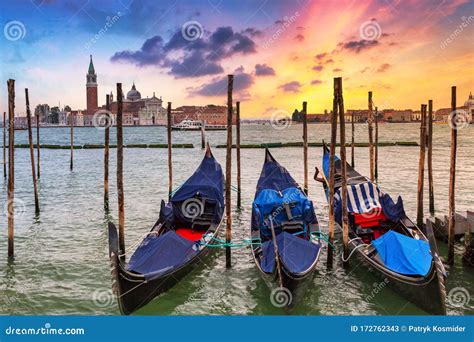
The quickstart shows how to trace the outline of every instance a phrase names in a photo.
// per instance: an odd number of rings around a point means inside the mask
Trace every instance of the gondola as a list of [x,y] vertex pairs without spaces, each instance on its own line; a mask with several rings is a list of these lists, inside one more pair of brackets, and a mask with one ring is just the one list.
[[129,261],[125,263],[124,256],[119,254],[119,249],[117,229],[113,223],[109,223],[109,250],[113,283],[112,287],[118,301],[120,311],[124,314],[130,314],[147,304],[153,299],[172,287],[196,267],[204,255],[211,249],[207,246],[212,243],[223,221],[224,205],[224,178],[220,164],[215,159],[208,144],[205,156],[197,170],[172,196],[169,202],[162,201],[159,218],[152,228],[146,235],[132,255]]
[[[397,202],[393,201],[388,194],[382,192],[377,186],[346,163],[347,185],[347,207],[349,222],[349,244],[350,256],[354,254],[372,271],[379,276],[398,293],[422,309],[431,314],[446,315],[446,295],[445,284],[446,272],[438,253],[433,231],[425,231],[429,238],[405,214],[402,198],[398,197]],[[341,202],[341,161],[336,155],[334,159],[335,169],[335,196],[334,213],[335,219],[340,225],[342,217]],[[323,185],[327,197],[330,162],[329,148],[323,143]]]
[[266,282],[273,291],[271,299],[275,306],[291,308],[304,293],[313,275],[320,256],[321,246],[319,236],[319,226],[313,205],[286,169],[277,162],[267,149],[265,153],[265,160],[257,186],[254,201],[252,207],[251,232],[253,257],[256,265]]

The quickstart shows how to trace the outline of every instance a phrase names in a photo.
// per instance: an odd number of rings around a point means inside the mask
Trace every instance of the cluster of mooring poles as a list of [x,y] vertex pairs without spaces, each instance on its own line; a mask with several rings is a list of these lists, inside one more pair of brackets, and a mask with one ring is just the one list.
[[[341,195],[344,256],[347,257],[349,239],[348,235],[346,162],[345,119],[342,85],[342,77],[334,78],[334,89],[333,110],[331,116],[330,162],[328,185],[329,199],[329,230],[328,239],[331,247],[334,240],[334,181],[335,171],[334,160],[337,136],[337,124],[339,120],[341,171]],[[235,112],[236,133],[237,193],[237,208],[241,208],[241,167],[240,102],[236,102],[234,111],[232,96],[234,75],[228,75],[227,112],[226,177],[225,183],[226,207],[226,267],[231,267],[232,218],[231,212],[232,131]],[[8,94],[8,118],[3,112],[3,173],[8,183],[7,189],[8,255],[11,259],[14,255],[14,155],[15,151],[14,136],[15,81],[10,78],[7,82]],[[417,211],[417,226],[424,228],[424,212],[423,207],[425,158],[428,166],[429,211],[432,216],[435,212],[433,178],[433,101],[429,99],[428,104],[421,104],[420,147],[418,174]],[[119,238],[120,255],[124,255],[125,247],[125,225],[123,175],[123,96],[121,83],[117,83],[117,116],[116,120],[117,142],[117,179]],[[455,121],[451,123],[450,168],[448,226],[448,253],[447,264],[454,265],[455,219],[455,186],[457,142],[457,129]],[[40,127],[39,116],[36,112],[36,144],[37,156],[35,161],[32,122],[28,89],[25,89],[26,110],[28,129],[28,138],[36,215],[40,214],[40,209],[37,183],[40,178]],[[368,91],[368,117],[369,155],[370,181],[378,181],[378,108],[373,106],[372,92]],[[110,97],[106,95],[104,151],[104,209],[109,211],[109,170],[110,126],[112,125]],[[308,148],[307,101],[302,103],[303,141],[304,193],[308,195]],[[172,162],[172,137],[171,133],[172,119],[171,102],[168,102],[167,113],[167,139],[169,184],[168,193],[170,199],[173,191]],[[351,113],[351,166],[355,166],[355,150],[354,113]],[[70,170],[73,170],[74,136],[74,121],[70,116]],[[451,88],[451,108],[453,114],[456,110],[456,86]],[[205,130],[205,122],[201,122],[201,147],[205,148],[206,141]],[[333,249],[328,248],[327,267],[331,269],[333,262]],[[469,231],[466,243],[466,255],[472,239]],[[8,128],[8,161],[7,158],[7,126]],[[451,115],[450,120],[455,120],[455,115]]]

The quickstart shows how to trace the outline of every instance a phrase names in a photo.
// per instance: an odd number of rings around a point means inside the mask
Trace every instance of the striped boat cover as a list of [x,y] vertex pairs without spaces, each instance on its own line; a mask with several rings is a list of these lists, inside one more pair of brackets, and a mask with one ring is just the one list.
[[[361,214],[369,212],[374,209],[381,209],[382,207],[380,201],[380,197],[384,195],[381,190],[374,184],[370,182],[366,182],[358,184],[347,186],[347,197],[348,195],[347,208],[348,212],[354,213]],[[335,198],[335,207],[338,207],[340,205],[341,197],[341,187],[336,191]]]

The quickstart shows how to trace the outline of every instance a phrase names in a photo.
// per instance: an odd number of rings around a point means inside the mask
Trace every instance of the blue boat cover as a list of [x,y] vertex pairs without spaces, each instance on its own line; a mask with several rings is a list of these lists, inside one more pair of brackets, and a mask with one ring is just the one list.
[[186,239],[180,236],[174,231],[168,231],[160,236],[150,235],[145,238],[137,249],[133,254],[127,266],[127,270],[143,274],[147,280],[152,280],[170,271],[183,265],[195,255],[198,253],[197,248],[193,248],[195,242]]
[[[399,195],[399,197],[396,204],[388,194],[383,193],[376,185],[368,181],[361,183],[347,186],[347,209],[349,213],[364,214],[378,208],[382,210],[386,217],[392,221],[396,222],[405,217],[405,214],[403,206],[403,201]],[[341,187],[336,191],[335,198],[335,219],[340,225],[342,218]]]
[[[270,189],[264,189],[259,192],[253,203],[252,211],[252,227],[255,229],[260,229],[261,235],[265,237],[271,237],[269,217],[271,218],[276,234],[280,234],[283,222],[300,221],[307,225],[308,224],[316,222],[317,219],[315,215],[313,204],[305,195],[301,190],[295,187],[291,187],[280,192]],[[287,203],[290,208],[292,218],[290,220],[284,207]]]
[[184,221],[188,220],[181,210],[181,203],[193,197],[199,196],[216,203],[216,213],[214,218],[214,222],[219,222],[223,214],[224,202],[224,176],[220,165],[211,154],[205,156],[202,162],[194,173],[175,193],[172,197],[171,200],[175,217],[179,220]]
[[[291,273],[302,273],[309,269],[316,259],[317,257],[320,246],[302,238],[293,235],[286,232],[281,232],[277,237],[278,253],[283,267]],[[269,273],[273,273],[275,266],[275,251],[272,239],[262,244],[262,249],[263,255],[261,261],[261,267],[264,272]]]
[[393,231],[389,231],[377,239],[372,241],[372,245],[375,247],[383,262],[388,268],[395,272],[406,275],[417,275],[424,276],[428,274],[430,270],[432,261],[432,257],[429,244],[425,241],[412,238]]
[[288,188],[292,187],[294,188],[299,186],[286,169],[279,164],[271,155],[267,149],[266,154],[266,160],[264,164],[257,185],[255,199],[261,191],[265,189],[272,189],[278,191],[282,191]]

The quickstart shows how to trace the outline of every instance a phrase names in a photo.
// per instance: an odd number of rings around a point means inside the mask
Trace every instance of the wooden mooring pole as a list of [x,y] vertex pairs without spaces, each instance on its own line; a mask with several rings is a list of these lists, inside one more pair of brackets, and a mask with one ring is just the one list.
[[450,160],[450,170],[449,189],[448,222],[448,255],[447,262],[450,266],[454,264],[454,260],[455,220],[455,182],[456,164],[457,142],[457,128],[455,120],[456,102],[456,86],[453,85],[451,95],[451,116],[447,119],[452,121],[450,122],[451,130],[451,137]]
[[119,255],[121,255],[121,260],[125,260],[125,239],[124,235],[125,229],[124,197],[123,172],[123,101],[122,84],[117,82],[117,116],[116,120],[117,142],[117,182],[118,204],[119,240]]
[[241,140],[240,131],[240,102],[236,102],[236,143],[237,175],[237,207],[241,209],[241,161],[240,138]]
[[228,86],[227,109],[227,135],[226,158],[226,184],[225,188],[226,220],[226,268],[231,268],[231,249],[229,245],[232,239],[232,227],[231,204],[231,188],[232,146],[232,134],[233,110],[232,101],[233,81],[234,75],[228,75]]
[[368,91],[368,122],[369,144],[369,156],[370,176],[370,180],[373,182],[375,178],[374,165],[374,149],[373,128],[373,110],[372,91]]
[[421,108],[421,113],[420,136],[420,150],[418,172],[418,181],[417,204],[417,224],[420,229],[423,229],[424,219],[423,197],[424,195],[424,175],[425,159],[426,137],[426,105],[422,103]]
[[109,209],[109,155],[110,133],[111,119],[109,114],[110,108],[110,95],[106,95],[106,120],[104,134],[104,192],[104,208],[107,212]]
[[344,254],[344,259],[347,260],[349,253],[349,248],[348,244],[349,238],[349,225],[347,207],[347,190],[346,167],[346,161],[345,130],[345,123],[343,95],[342,84],[342,77],[337,77],[338,103],[339,118],[340,128],[340,145],[341,167],[341,199],[342,221],[343,236]]
[[204,120],[202,120],[201,123],[201,148],[204,149],[206,148],[206,144],[205,129],[206,124]]
[[37,178],[39,181],[40,177],[40,117],[39,113],[37,114],[36,115],[36,139],[37,157]]
[[8,258],[14,258],[14,155],[15,151],[14,138],[14,125],[15,93],[14,84],[16,80],[10,79],[7,81],[8,95],[9,129],[8,152],[8,161],[9,165],[8,178],[7,201],[7,209],[8,231]]
[[38,198],[37,183],[35,167],[34,148],[33,144],[32,123],[29,99],[28,89],[26,87],[25,90],[26,111],[27,115],[28,135],[29,144],[30,156],[32,171],[32,178],[34,191],[35,211],[36,215],[40,214],[39,200]]
[[74,149],[74,124],[72,118],[72,114],[70,117],[70,171],[74,170],[73,169],[73,165]]
[[428,171],[429,193],[429,210],[431,215],[434,215],[435,211],[434,202],[434,187],[433,182],[434,184],[433,173],[433,158],[432,160],[433,152],[432,150],[433,146],[433,101],[429,99],[428,104],[428,143],[427,141],[428,149],[427,157],[428,159]]
[[303,116],[303,148],[304,180],[304,192],[307,196],[308,194],[308,141],[307,120],[307,103],[305,100],[303,103],[303,108],[302,112]]
[[332,247],[334,239],[335,222],[334,215],[334,189],[335,167],[334,163],[337,134],[337,124],[338,102],[338,85],[337,80],[338,79],[334,78],[334,87],[333,110],[331,116],[331,131],[330,154],[329,179],[328,180],[328,211],[329,221],[328,223],[329,227],[328,238],[329,244],[328,244],[327,267],[329,269],[331,269],[333,265],[333,251]]
[[354,115],[354,111],[352,111],[351,114],[351,165],[354,169],[355,165],[355,130]]
[[378,181],[378,107],[375,107],[375,139],[374,158],[374,175],[375,181]]
[[169,177],[168,198],[171,199],[173,188],[173,178],[172,176],[173,172],[172,167],[172,139],[171,128],[172,124],[171,109],[172,103],[168,101],[167,112],[167,131],[168,153],[168,175]]
[[8,177],[7,176],[7,171],[6,152],[6,114],[4,111],[3,116],[3,168],[4,178]]

